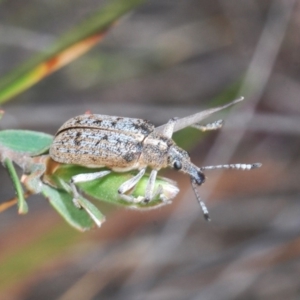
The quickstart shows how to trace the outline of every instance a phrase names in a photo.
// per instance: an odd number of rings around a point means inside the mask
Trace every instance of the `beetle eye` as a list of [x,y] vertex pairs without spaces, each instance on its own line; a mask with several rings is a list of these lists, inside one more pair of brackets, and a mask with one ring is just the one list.
[[179,170],[183,167],[182,166],[181,162],[177,161],[175,161],[173,165],[174,169]]

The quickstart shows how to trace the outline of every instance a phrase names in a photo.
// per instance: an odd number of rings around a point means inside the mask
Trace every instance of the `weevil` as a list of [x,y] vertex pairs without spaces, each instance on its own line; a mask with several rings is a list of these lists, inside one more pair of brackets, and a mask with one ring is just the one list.
[[[97,114],[85,114],[72,118],[63,124],[58,130],[49,151],[51,158],[57,162],[67,164],[74,164],[92,168],[106,167],[110,169],[93,173],[74,175],[69,183],[73,193],[73,203],[80,208],[80,203],[76,200],[79,196],[75,183],[88,181],[104,177],[112,171],[119,172],[126,172],[132,170],[138,170],[137,174],[119,187],[118,192],[121,198],[130,202],[150,202],[154,196],[160,195],[162,201],[167,201],[163,195],[161,186],[155,192],[154,185],[158,171],[163,168],[170,167],[188,174],[196,197],[203,211],[206,220],[210,220],[208,210],[198,194],[196,187],[202,185],[205,181],[204,170],[226,168],[248,170],[259,167],[261,163],[249,164],[229,164],[203,167],[199,167],[192,163],[187,152],[175,144],[172,138],[173,133],[186,127],[191,126],[195,127],[202,131],[222,128],[223,121],[219,120],[213,123],[205,125],[199,125],[200,121],[212,114],[226,108],[243,100],[243,96],[231,103],[218,107],[206,110],[181,119],[172,118],[168,123],[158,127],[143,119],[109,116]],[[151,170],[144,197],[134,198],[129,193],[144,175],[148,166]]]

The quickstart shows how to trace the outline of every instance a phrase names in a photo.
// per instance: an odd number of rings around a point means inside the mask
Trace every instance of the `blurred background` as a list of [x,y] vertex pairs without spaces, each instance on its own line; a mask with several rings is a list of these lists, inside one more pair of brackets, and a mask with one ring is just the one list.
[[[196,201],[187,176],[172,170],[164,170],[161,174],[178,182],[180,192],[171,205],[147,212],[133,211],[104,204],[100,207],[108,219],[101,228],[82,233],[78,232],[65,223],[41,195],[31,196],[28,202],[30,210],[27,215],[18,216],[16,206],[0,214],[0,299],[136,299],[203,299],[208,300],[229,299],[300,299],[300,186],[299,182],[300,86],[300,7],[296,0],[245,1],[218,0],[152,0],[144,3],[121,19],[102,42],[86,54],[2,106],[6,113],[0,127],[37,130],[52,134],[68,119],[89,110],[95,113],[149,119],[156,125],[164,124],[172,117],[183,117],[221,103],[228,102],[243,94],[247,100],[224,113],[213,116],[210,120],[225,118],[225,126],[221,131],[204,133],[186,130],[173,136],[177,143],[189,150],[193,162],[199,166],[229,163],[263,163],[263,167],[252,171],[207,171],[207,182],[198,190],[210,210],[212,221],[206,223]],[[4,75],[31,57],[46,50],[59,36],[89,16],[105,2],[92,0],[42,0],[1,0],[0,5],[0,76]],[[5,168],[1,168],[0,202],[4,202],[15,195]]]

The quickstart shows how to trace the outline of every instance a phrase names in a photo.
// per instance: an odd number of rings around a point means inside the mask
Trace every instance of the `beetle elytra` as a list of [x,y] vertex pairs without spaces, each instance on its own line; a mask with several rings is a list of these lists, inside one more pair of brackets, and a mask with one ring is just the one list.
[[[121,198],[131,202],[149,202],[155,196],[160,195],[163,201],[169,200],[163,198],[161,187],[154,191],[154,185],[158,171],[163,168],[170,167],[188,174],[190,178],[195,195],[202,208],[205,218],[209,220],[208,211],[195,188],[205,182],[204,170],[226,168],[248,170],[259,167],[261,163],[249,164],[236,164],[202,167],[198,167],[192,163],[187,152],[176,145],[172,138],[172,133],[192,125],[202,131],[217,129],[223,125],[221,120],[204,126],[198,124],[201,120],[218,111],[228,107],[243,100],[242,97],[226,105],[206,110],[181,119],[172,119],[164,125],[157,127],[145,120],[139,119],[92,114],[80,115],[69,120],[60,127],[50,148],[50,155],[53,160],[60,163],[81,165],[92,168],[106,167],[108,170],[93,173],[74,175],[70,183],[73,193],[75,205],[80,206],[76,200],[78,194],[75,184],[100,178],[108,174],[112,171],[119,172],[126,172],[132,170],[139,170],[135,176],[121,185],[118,190]],[[149,180],[145,192],[145,196],[137,199],[127,194],[144,175],[147,167],[151,169]]]

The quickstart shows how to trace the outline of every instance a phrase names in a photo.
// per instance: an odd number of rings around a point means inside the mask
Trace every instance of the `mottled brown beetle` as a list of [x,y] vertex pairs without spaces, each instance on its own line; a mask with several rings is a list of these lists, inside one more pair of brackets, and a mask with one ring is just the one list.
[[[148,202],[155,196],[159,195],[164,202],[169,199],[164,199],[161,186],[157,191],[154,191],[154,185],[158,171],[162,168],[171,167],[189,174],[196,197],[202,208],[205,218],[209,220],[208,210],[197,193],[196,185],[200,186],[206,180],[202,170],[226,168],[249,170],[258,167],[262,164],[239,164],[198,167],[191,162],[188,153],[176,145],[172,139],[172,133],[189,126],[195,127],[203,131],[217,129],[223,125],[222,120],[202,126],[197,123],[213,113],[228,107],[243,100],[242,97],[228,104],[208,110],[180,119],[171,119],[167,124],[157,127],[145,120],[139,119],[90,114],[81,115],[73,118],[64,123],[57,133],[50,149],[50,155],[52,159],[60,163],[81,165],[92,168],[105,167],[116,172],[124,172],[132,170],[140,170],[135,176],[121,185],[118,190],[121,198],[127,201]],[[73,177],[70,183],[73,193],[75,205],[80,206],[76,200],[78,194],[75,184],[100,178],[112,172],[106,170],[88,174],[80,174]],[[144,198],[134,198],[126,193],[136,185],[145,173],[147,167],[152,169],[146,189]]]

